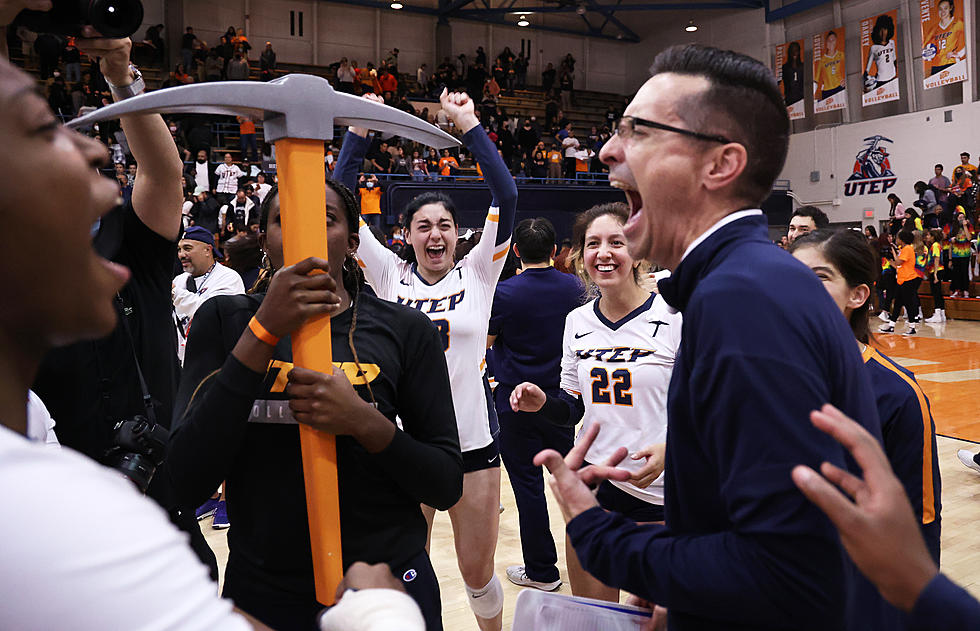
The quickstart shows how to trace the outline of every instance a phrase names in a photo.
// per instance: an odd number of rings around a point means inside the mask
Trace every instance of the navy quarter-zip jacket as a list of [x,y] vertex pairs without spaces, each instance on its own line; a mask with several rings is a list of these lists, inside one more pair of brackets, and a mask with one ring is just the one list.
[[880,425],[867,373],[848,323],[812,271],[770,242],[764,215],[739,218],[711,234],[685,257],[669,279],[659,281],[660,292],[671,306],[684,313],[683,336],[669,391],[665,494],[666,525],[640,525],[593,507],[568,523],[568,533],[584,568],[602,581],[667,607],[672,631],[735,629],[847,629],[854,607],[878,607],[877,603],[854,603],[857,570],[845,554],[833,525],[794,485],[789,472],[797,464],[818,468],[825,460],[861,475],[856,465],[835,440],[812,426],[808,414],[829,401],[880,439]]

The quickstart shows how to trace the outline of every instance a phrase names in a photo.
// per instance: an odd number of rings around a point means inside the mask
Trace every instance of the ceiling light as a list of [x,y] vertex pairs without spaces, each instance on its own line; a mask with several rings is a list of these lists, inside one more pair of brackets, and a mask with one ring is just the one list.
[[698,26],[694,23],[693,19],[688,22],[688,23],[684,30],[687,32],[691,32],[692,33],[697,31],[698,30]]
[[518,26],[523,27],[529,26],[529,24],[530,24],[525,15],[521,15],[517,23]]
[[390,7],[391,8],[395,10],[399,10],[403,8],[403,4],[401,2],[395,1],[396,2],[391,2]]

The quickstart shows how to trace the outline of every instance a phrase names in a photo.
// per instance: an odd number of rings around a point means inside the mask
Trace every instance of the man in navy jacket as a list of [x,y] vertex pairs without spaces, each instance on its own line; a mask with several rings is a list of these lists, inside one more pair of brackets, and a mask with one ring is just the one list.
[[788,118],[772,73],[760,62],[732,52],[691,45],[667,49],[655,59],[649,79],[630,104],[613,137],[600,152],[613,185],[625,190],[632,210],[625,230],[632,256],[657,262],[674,272],[658,286],[668,304],[684,313],[682,341],[669,393],[665,494],[666,525],[639,525],[599,508],[581,481],[622,474],[603,468],[568,475],[581,464],[577,446],[565,461],[545,451],[535,459],[551,468],[568,523],[567,531],[584,568],[601,581],[668,608],[670,629],[845,629],[855,620],[854,608],[876,606],[853,599],[857,571],[844,552],[832,523],[800,493],[789,476],[794,465],[829,462],[848,470],[857,470],[840,445],[808,422],[809,412],[830,401],[880,439],[879,422],[862,361],[847,324],[812,272],[770,244],[765,217],[758,208],[782,168],[788,148]]

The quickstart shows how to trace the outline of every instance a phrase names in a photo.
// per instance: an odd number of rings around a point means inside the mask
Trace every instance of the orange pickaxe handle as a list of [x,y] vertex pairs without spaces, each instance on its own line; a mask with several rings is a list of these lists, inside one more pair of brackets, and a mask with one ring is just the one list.
[[[324,141],[286,138],[276,141],[279,194],[285,265],[292,265],[310,256],[327,258],[327,242],[324,153]],[[335,591],[343,576],[336,448],[335,437],[305,425],[299,425],[317,600],[326,605],[334,604]],[[294,365],[329,374],[333,372],[330,321],[329,317],[319,317],[308,322],[291,336]]]

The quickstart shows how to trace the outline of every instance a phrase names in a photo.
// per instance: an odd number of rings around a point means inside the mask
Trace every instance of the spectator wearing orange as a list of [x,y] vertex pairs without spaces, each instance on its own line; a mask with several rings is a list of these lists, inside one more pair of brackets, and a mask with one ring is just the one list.
[[361,218],[371,227],[381,228],[381,217],[380,202],[382,194],[380,183],[374,174],[365,175],[361,174],[358,183],[358,189],[360,197],[360,208]]
[[177,64],[175,68],[174,75],[174,79],[182,84],[194,83],[194,79],[186,72],[183,64]]
[[547,175],[548,179],[560,180],[562,176],[562,164],[563,158],[562,154],[557,148],[556,144],[552,143],[550,151],[547,154]]
[[382,93],[390,92],[393,95],[397,93],[398,85],[398,80],[387,68],[383,69],[378,77],[378,83]]
[[[970,209],[975,208],[975,191],[973,191],[974,180],[971,176],[975,171],[975,167],[969,164],[961,165],[956,166],[953,172],[953,181],[949,188],[950,200],[951,205],[960,206]],[[966,160],[970,159],[966,153]],[[974,171],[970,171],[971,167]]]
[[499,96],[501,90],[499,84],[492,75],[484,84],[484,96],[496,101]]
[[888,322],[881,326],[879,331],[885,333],[895,332],[894,326],[901,312],[902,307],[905,307],[908,320],[907,328],[903,335],[913,335],[917,332],[915,326],[919,316],[919,308],[918,289],[922,280],[916,269],[916,254],[914,246],[914,236],[911,231],[904,229],[897,234],[897,241],[900,247],[899,251],[883,252],[883,254],[896,269],[898,288],[898,299],[895,303]]
[[256,142],[256,130],[255,125],[251,118],[238,116],[237,119],[240,125],[240,148],[243,160],[248,161],[258,161],[258,152]]
[[965,171],[967,171],[971,178],[975,180],[977,176],[978,171],[977,166],[971,164],[970,161],[971,155],[967,152],[963,152],[960,154],[961,166]]
[[443,149],[442,156],[439,161],[439,167],[440,175],[447,177],[458,174],[459,164],[455,157],[451,155],[448,149]]
[[370,93],[379,94],[381,91],[377,78],[377,72],[372,63],[369,62],[366,68],[359,68],[356,70],[358,82],[361,88],[362,93]]
[[243,28],[238,28],[236,34],[230,39],[236,51],[241,52],[243,56],[247,58],[248,52],[251,48]]

